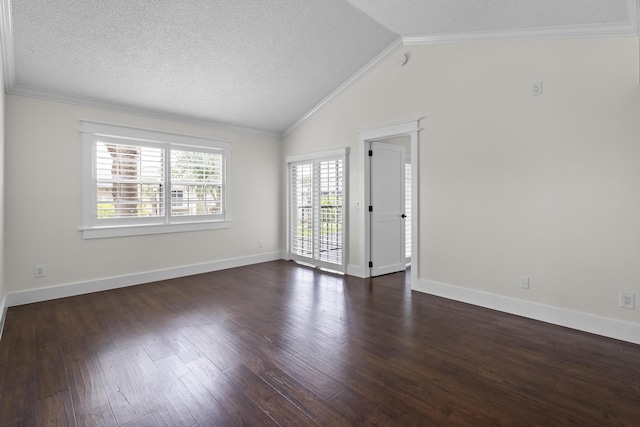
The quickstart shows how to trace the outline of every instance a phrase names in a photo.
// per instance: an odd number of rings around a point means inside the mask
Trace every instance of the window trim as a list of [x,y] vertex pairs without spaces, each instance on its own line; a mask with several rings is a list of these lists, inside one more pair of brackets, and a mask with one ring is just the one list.
[[[230,228],[232,220],[231,199],[230,189],[231,185],[231,175],[230,171],[232,142],[228,140],[199,137],[105,123],[81,120],[81,128],[83,151],[83,224],[80,228],[84,239],[131,236]],[[204,218],[197,216],[184,217],[176,216],[169,223],[170,198],[167,203],[165,216],[147,218],[143,221],[134,221],[117,224],[100,225],[95,215],[96,193],[95,188],[94,163],[96,142],[98,137],[118,138],[124,143],[133,143],[137,141],[143,144],[166,146],[168,162],[170,162],[169,148],[180,149],[192,149],[220,150],[223,155],[223,212],[219,219]]]

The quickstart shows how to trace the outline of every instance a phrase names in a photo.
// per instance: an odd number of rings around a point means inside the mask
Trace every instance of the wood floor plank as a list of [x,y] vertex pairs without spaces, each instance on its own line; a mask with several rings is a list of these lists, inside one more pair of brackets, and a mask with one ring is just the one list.
[[93,408],[76,410],[76,422],[78,427],[116,427],[117,425],[110,406],[108,403],[101,406]]
[[[3,348],[2,353],[3,359],[0,363],[2,370],[3,386],[4,390],[9,390],[13,387],[26,382],[32,382],[35,386],[36,365],[37,359],[36,355],[35,336],[35,316],[29,316],[28,309],[21,307],[16,307],[8,311],[5,323],[5,328],[0,344]],[[9,321],[11,325],[10,329],[6,327]]]
[[192,426],[196,422],[187,409],[184,404],[174,392],[174,388],[175,382],[167,380],[148,355],[141,347],[135,348],[135,347],[122,351],[122,356],[134,362],[137,369],[134,368],[135,373],[133,376],[134,381],[153,417],[158,426],[177,427],[187,427]]
[[261,408],[270,415],[278,425],[289,426],[303,426],[318,425],[308,415],[301,411],[290,401],[284,396],[280,394],[243,364],[240,364],[225,370],[224,374],[232,381],[254,402]]
[[36,399],[43,399],[58,393],[69,391],[69,386],[62,348],[60,343],[40,344],[37,349],[36,376]]
[[244,364],[256,375],[294,405],[307,416],[319,425],[330,426],[348,426],[352,425],[352,421],[331,406],[327,401],[304,386],[294,378],[279,368],[269,361],[256,357]]
[[66,361],[67,374],[72,397],[76,411],[89,412],[94,409],[108,405],[109,402],[97,368],[92,358],[74,358]]
[[160,359],[154,361],[154,363],[165,379],[169,382],[173,384],[180,378],[184,375],[190,372],[187,366],[177,355],[173,354],[173,355]]
[[35,312],[35,341],[36,347],[38,347],[55,344],[60,345],[60,334],[55,333],[61,329],[58,323],[56,315],[57,310],[63,303],[57,300],[55,300],[48,302],[43,302],[34,304]]
[[152,415],[148,413],[148,415],[142,417],[136,420],[130,422],[122,426],[123,427],[158,427],[158,425],[156,421]]
[[72,403],[70,392],[59,392],[37,401],[36,408],[36,426],[64,427],[62,426],[75,427],[76,425],[75,415]]
[[241,426],[249,425],[262,426],[276,426],[274,420],[244,393],[225,375],[211,362],[207,358],[202,358],[188,363],[188,368],[200,381],[208,391],[224,409],[229,416],[229,424]]
[[282,260],[79,296],[9,308],[0,345],[0,426],[68,425],[89,426],[275,426],[279,425],[376,426],[637,426],[640,419],[640,346],[411,291],[408,274],[402,273],[367,279],[331,274]]
[[0,402],[0,425],[4,426],[23,425],[27,426],[36,424],[36,401],[35,396],[36,392],[35,377],[24,382],[5,385]]
[[174,354],[172,349],[167,345],[161,336],[154,334],[147,334],[142,340],[141,344],[149,356],[152,360],[156,360],[164,358],[170,356]]
[[406,403],[401,399],[390,397],[373,411],[366,419],[365,424],[382,425],[392,425],[412,427],[419,427],[427,425],[445,425],[449,423],[448,414],[444,414],[439,411],[422,411],[414,406]]
[[195,348],[218,366],[219,370],[224,370],[237,364],[242,362],[247,356],[240,353],[237,349],[230,345],[218,331],[218,330],[211,325],[207,324],[199,327],[186,327],[181,330],[182,334],[186,337]]
[[185,335],[183,335],[180,331],[184,326],[163,330],[158,334],[161,338],[163,343],[171,350],[172,354],[179,358],[184,364],[200,358],[204,356],[188,339]]
[[135,369],[131,361],[122,356],[114,344],[97,349],[94,357],[101,380],[106,392],[108,400],[118,425],[122,425],[146,415],[150,412],[140,392],[137,387],[132,373]]
[[328,399],[338,393],[343,389],[344,385],[332,375],[318,368],[314,359],[308,356],[308,352],[298,353],[288,351],[288,347],[284,349],[265,339],[261,338],[252,332],[247,330],[238,334],[244,341],[246,345],[251,347],[254,353],[263,359],[270,360],[277,367],[287,371],[290,374],[298,381],[323,398]]
[[[356,392],[347,386],[337,394],[330,399],[329,402],[338,412],[350,420],[351,420],[353,425],[365,425],[365,423],[369,418],[374,408],[377,408],[382,401],[378,402],[373,402],[369,396]],[[384,393],[385,399],[388,399],[388,394]]]
[[223,407],[198,379],[192,373],[187,373],[176,382],[175,391],[188,409],[191,415],[197,422],[201,426],[230,425],[234,425],[232,417],[227,413]]

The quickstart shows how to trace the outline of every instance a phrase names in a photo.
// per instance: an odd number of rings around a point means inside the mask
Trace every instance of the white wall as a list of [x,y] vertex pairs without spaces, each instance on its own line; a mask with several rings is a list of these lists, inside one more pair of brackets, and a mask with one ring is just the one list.
[[[141,117],[66,104],[9,95],[7,99],[6,188],[6,287],[10,294],[18,294],[39,288],[86,283],[122,276],[117,285],[163,276],[143,274],[170,269],[177,273],[196,271],[183,268],[190,266],[228,265],[227,260],[254,261],[266,258],[279,258],[282,244],[280,227],[282,151],[279,138]],[[230,229],[130,237],[84,240],[79,229],[82,223],[82,150],[79,119],[91,120],[191,135],[232,140],[232,198],[233,222]],[[46,277],[35,279],[33,269],[38,264],[46,265]],[[11,303],[19,303],[40,297],[34,294],[26,298],[12,298]],[[264,249],[258,249],[258,240],[264,241]],[[61,296],[64,292],[40,295]],[[94,289],[89,286],[76,289]]]
[[[421,283],[438,284],[515,301],[529,301],[534,308],[549,306],[640,326],[640,307],[633,311],[618,308],[618,292],[623,289],[640,295],[640,106],[638,37],[626,38],[558,40],[410,46],[397,50],[409,54],[409,61],[403,68],[396,65],[395,55],[329,103],[285,139],[284,156],[343,146],[351,146],[351,203],[349,264],[360,265],[357,202],[362,200],[356,133],[362,129],[422,117],[419,148],[420,249],[419,276]],[[531,276],[531,290],[518,289],[518,275]],[[542,96],[531,97],[531,83],[543,80]]]

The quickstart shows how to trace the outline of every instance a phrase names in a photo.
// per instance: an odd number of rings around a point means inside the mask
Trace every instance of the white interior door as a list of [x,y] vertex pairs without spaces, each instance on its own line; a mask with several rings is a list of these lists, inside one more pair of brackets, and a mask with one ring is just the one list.
[[405,147],[398,145],[379,142],[371,142],[370,150],[370,213],[371,217],[370,226],[370,239],[371,255],[370,261],[371,277],[406,270],[405,245]]

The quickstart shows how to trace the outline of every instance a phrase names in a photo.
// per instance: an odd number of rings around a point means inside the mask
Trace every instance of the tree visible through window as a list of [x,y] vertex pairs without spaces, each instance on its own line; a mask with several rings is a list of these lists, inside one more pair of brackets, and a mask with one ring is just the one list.
[[118,144],[98,141],[96,148],[96,190],[97,194],[96,211],[98,219],[141,217],[160,217],[164,215],[164,194],[162,190],[164,183],[164,149],[148,147]]

